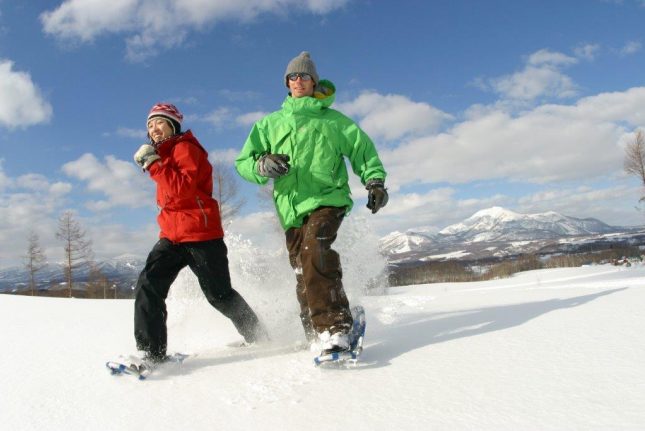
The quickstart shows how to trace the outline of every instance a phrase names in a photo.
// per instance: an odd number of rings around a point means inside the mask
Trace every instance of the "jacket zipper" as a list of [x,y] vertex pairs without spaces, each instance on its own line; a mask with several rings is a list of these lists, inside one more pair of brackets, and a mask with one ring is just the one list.
[[205,227],[208,227],[208,218],[204,210],[202,201],[198,196],[196,199],[201,212],[203,216],[204,220]]

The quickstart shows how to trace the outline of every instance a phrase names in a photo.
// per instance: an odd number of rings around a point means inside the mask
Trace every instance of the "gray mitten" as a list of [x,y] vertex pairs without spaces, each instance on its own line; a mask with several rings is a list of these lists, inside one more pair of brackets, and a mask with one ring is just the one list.
[[257,162],[257,170],[259,175],[271,178],[277,178],[287,173],[290,168],[288,161],[290,160],[289,156],[284,154],[264,154]]
[[134,155],[134,160],[144,171],[148,169],[152,163],[153,163],[161,158],[156,152],[153,146],[149,144],[143,144]]

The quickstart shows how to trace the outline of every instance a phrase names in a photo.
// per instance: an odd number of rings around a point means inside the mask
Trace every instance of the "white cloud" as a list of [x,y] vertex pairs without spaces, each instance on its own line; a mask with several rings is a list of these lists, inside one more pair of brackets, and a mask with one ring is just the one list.
[[641,42],[635,41],[631,41],[627,43],[620,50],[620,54],[625,56],[627,55],[631,55],[641,51],[642,47],[642,46]]
[[86,206],[93,211],[102,211],[117,206],[123,206],[135,208],[154,204],[154,197],[153,184],[147,175],[138,170],[133,162],[119,160],[112,156],[107,156],[103,163],[92,154],[86,153],[77,160],[66,163],[62,168],[63,172],[73,178],[86,182],[88,190],[105,195],[106,199],[86,202]]
[[12,182],[11,178],[6,175],[4,171],[3,165],[4,163],[4,159],[0,159],[0,192],[2,192],[12,184]]
[[299,0],[247,0],[243,2],[226,0],[114,0],[107,2],[97,0],[67,0],[54,10],[44,12],[40,18],[45,32],[62,40],[82,43],[91,41],[106,34],[122,34],[126,36],[127,56],[130,60],[139,61],[157,54],[159,48],[166,49],[182,45],[190,31],[198,31],[225,20],[248,22],[263,14],[283,14],[287,11],[302,11],[318,14],[326,14],[344,6],[348,0],[310,0],[303,2]]
[[146,139],[147,133],[144,126],[139,129],[135,129],[129,128],[119,127],[116,132],[117,136],[129,138],[134,138],[144,140]]
[[493,179],[504,179],[537,183],[596,178],[621,171],[623,156],[619,143],[627,128],[634,128],[645,124],[645,87],[637,87],[624,92],[606,93],[581,99],[575,105],[544,105],[514,116],[500,109],[481,110],[478,116],[467,119],[443,133],[423,137],[404,142],[396,148],[381,150],[381,156],[389,172],[388,181],[396,186],[443,182],[454,184]]
[[49,182],[46,177],[40,174],[31,173],[19,176],[15,182],[15,186],[22,188],[35,191],[46,190],[49,186]]
[[237,124],[243,126],[247,126],[247,127],[252,125],[257,121],[269,114],[268,112],[260,111],[252,112],[244,114],[237,116],[235,120]]
[[209,153],[209,160],[213,163],[221,162],[231,164],[234,162],[238,155],[240,150],[238,149],[230,148],[223,150],[216,150]]
[[426,103],[420,102],[415,102],[404,96],[398,95],[382,95],[372,91],[363,93],[353,101],[338,104],[337,108],[346,115],[360,117],[360,125],[373,139],[382,138],[388,140],[398,139],[403,137],[436,131],[445,121],[452,120],[452,116]]
[[581,58],[588,60],[592,60],[596,57],[597,53],[600,49],[600,46],[597,44],[586,44],[576,47],[574,50],[576,57]]
[[5,172],[0,162],[0,261],[4,265],[10,263],[19,264],[18,259],[27,251],[27,237],[30,230],[39,234],[43,242],[43,246],[55,243],[54,237],[57,227],[57,214],[68,202],[68,196],[72,189],[71,184],[62,182],[51,182],[41,175],[32,173],[23,175],[17,178],[10,178]]
[[528,64],[536,66],[541,66],[545,65],[550,66],[564,66],[571,65],[577,63],[576,59],[566,55],[558,52],[554,52],[547,49],[542,49],[530,55],[527,62]]
[[200,120],[208,123],[212,125],[217,128],[222,128],[229,127],[233,121],[233,115],[231,109],[226,107],[220,107],[210,113],[203,116]]
[[517,202],[518,210],[525,213],[543,212],[549,210],[557,211],[565,215],[583,218],[590,217],[590,215],[606,223],[617,225],[642,225],[645,220],[639,212],[634,208],[640,198],[641,188],[619,183],[618,184],[604,187],[577,186],[556,188],[548,187],[540,191],[520,198]]
[[202,115],[191,115],[186,118],[192,121],[208,123],[217,129],[225,129],[240,126],[247,128],[251,126],[256,121],[262,118],[268,114],[267,112],[252,112],[244,114],[237,114],[236,109],[229,107],[219,107],[209,113]]
[[127,226],[106,222],[91,223],[91,235],[94,239],[93,244],[93,250],[98,260],[107,259],[124,254],[132,254],[145,258],[152,247],[158,239],[159,232],[159,228],[154,219],[154,212],[150,212],[149,222],[143,226],[138,226],[135,230],[131,226]]
[[8,60],[0,60],[0,125],[10,129],[29,126],[47,122],[51,119],[53,110],[51,106],[43,97],[39,89],[33,82],[30,75],[25,72],[16,71],[13,69],[14,63]]
[[479,86],[490,88],[508,101],[525,102],[530,102],[540,98],[569,98],[577,95],[577,86],[570,77],[561,72],[561,68],[574,64],[579,60],[564,54],[543,49],[530,55],[527,60],[524,69],[513,74],[487,80],[478,79]]

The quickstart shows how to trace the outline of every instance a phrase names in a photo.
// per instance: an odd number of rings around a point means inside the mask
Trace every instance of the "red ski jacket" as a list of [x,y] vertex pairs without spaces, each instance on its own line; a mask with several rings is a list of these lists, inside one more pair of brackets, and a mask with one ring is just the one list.
[[149,171],[151,178],[157,183],[157,204],[161,210],[157,218],[161,230],[160,237],[177,243],[203,241],[222,238],[223,233],[218,202],[212,198],[213,185],[211,164],[208,160],[208,154],[190,131],[173,136],[154,145],[161,159],[150,166]]

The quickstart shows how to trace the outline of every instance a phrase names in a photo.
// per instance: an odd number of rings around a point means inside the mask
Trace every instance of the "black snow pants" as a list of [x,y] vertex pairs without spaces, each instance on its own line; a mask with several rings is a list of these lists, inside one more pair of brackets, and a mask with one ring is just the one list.
[[222,239],[188,243],[173,243],[166,239],[161,239],[155,244],[148,257],[144,268],[139,277],[135,292],[134,333],[138,350],[144,351],[153,358],[165,356],[167,345],[167,311],[165,302],[171,285],[184,267],[189,266],[198,279],[200,286],[208,301],[213,307],[230,319],[238,331],[247,342],[255,342],[262,333],[257,316],[239,293],[232,288],[229,271],[226,245]]

